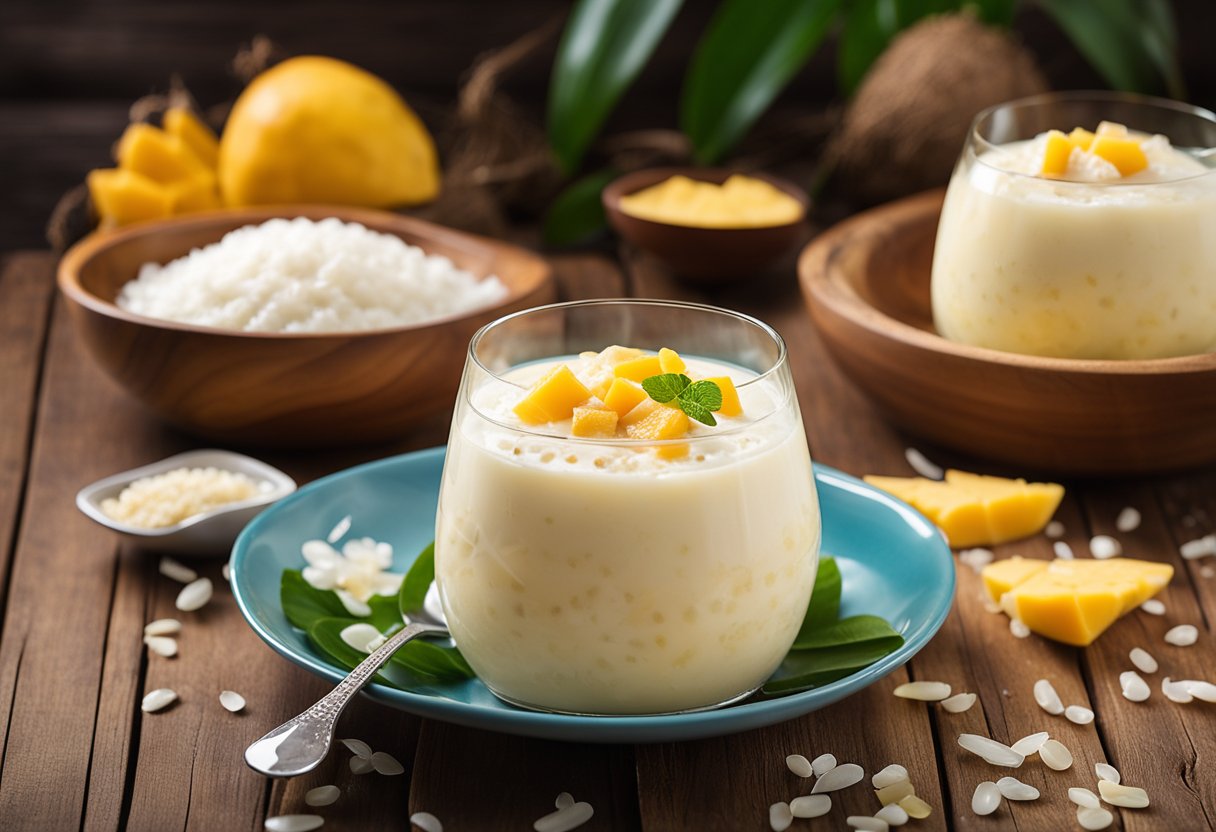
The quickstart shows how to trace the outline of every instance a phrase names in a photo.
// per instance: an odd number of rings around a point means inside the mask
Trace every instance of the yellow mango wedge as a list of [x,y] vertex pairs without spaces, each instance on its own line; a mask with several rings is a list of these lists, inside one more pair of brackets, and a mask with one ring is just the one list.
[[587,402],[593,395],[578,379],[566,364],[561,364],[551,370],[535,383],[528,393],[513,409],[516,414],[525,424],[540,424],[572,418],[574,408]]

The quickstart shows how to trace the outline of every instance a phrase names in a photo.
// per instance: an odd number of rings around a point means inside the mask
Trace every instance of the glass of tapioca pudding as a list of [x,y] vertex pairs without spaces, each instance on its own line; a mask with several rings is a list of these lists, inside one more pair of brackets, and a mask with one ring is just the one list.
[[1175,102],[1110,93],[1057,93],[1003,104],[977,116],[948,190],[938,231],[932,274],[932,304],[936,328],[947,339],[1010,352],[1078,359],[1152,359],[1216,351],[1216,115]]
[[774,330],[753,318],[712,307],[654,301],[590,301],[543,307],[507,317],[484,328],[472,339],[452,425],[439,502],[435,548],[437,584],[452,635],[480,679],[500,698],[528,708],[577,714],[657,714],[718,707],[744,698],[762,684],[787,654],[807,610],[817,566],[821,527],[810,458],[783,342]]

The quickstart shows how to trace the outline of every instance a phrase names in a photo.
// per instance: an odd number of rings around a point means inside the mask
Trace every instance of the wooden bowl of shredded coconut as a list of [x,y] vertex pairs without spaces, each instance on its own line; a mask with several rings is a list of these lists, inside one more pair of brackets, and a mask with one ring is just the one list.
[[436,422],[454,400],[469,339],[478,328],[500,316],[553,299],[551,272],[545,260],[525,249],[392,213],[347,207],[301,206],[230,210],[147,223],[88,237],[66,253],[59,267],[59,284],[85,348],[111,377],[166,420],[196,434],[223,441],[290,447],[347,445],[399,439],[420,424]]

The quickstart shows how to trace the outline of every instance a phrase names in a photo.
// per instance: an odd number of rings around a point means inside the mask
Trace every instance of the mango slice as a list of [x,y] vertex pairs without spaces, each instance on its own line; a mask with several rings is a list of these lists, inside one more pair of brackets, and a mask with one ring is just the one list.
[[578,379],[566,364],[561,364],[551,370],[535,383],[524,398],[515,406],[514,413],[526,424],[539,424],[563,420],[572,417],[574,408],[590,400],[593,394]]
[[118,144],[116,155],[121,168],[139,173],[156,182],[168,184],[209,173],[209,169],[180,137],[171,135],[146,123],[132,123],[124,132]]
[[687,365],[679,355],[673,350],[664,347],[659,350],[658,357],[660,362],[660,366],[663,373],[683,373],[687,370]]
[[638,382],[655,375],[661,375],[663,371],[659,356],[643,356],[618,363],[614,368],[614,375],[619,378],[623,378]]
[[572,435],[577,437],[600,438],[613,438],[616,434],[619,415],[616,411],[601,407],[587,406],[578,406],[573,408],[572,421]]
[[986,590],[1010,617],[1019,619],[1033,631],[1052,639],[1076,646],[1087,646],[1120,617],[1134,609],[1160,591],[1172,579],[1173,567],[1167,564],[1132,559],[1029,561],[1016,558],[992,563],[982,571]]
[[867,482],[904,500],[922,512],[944,532],[951,546],[955,548],[1003,543],[1037,533],[1047,524],[1063,496],[1063,486],[1051,483],[1029,483],[1021,479],[1013,480],[952,470],[946,472],[946,480],[942,482],[920,478],[865,476]]
[[743,411],[737,390],[729,377],[722,376],[704,379],[718,385],[722,393],[722,406],[718,412],[721,416],[736,417],[742,415]]
[[1095,134],[1078,126],[1072,130],[1068,135],[1068,140],[1076,147],[1084,151],[1088,151],[1095,137]]
[[1129,176],[1147,168],[1148,160],[1138,140],[1103,134],[1099,131],[1090,148],[1091,153],[1113,164],[1119,171],[1122,176]]
[[1069,158],[1075,145],[1059,130],[1050,130],[1048,134],[1044,148],[1044,154],[1039,173],[1044,176],[1055,177],[1062,176],[1067,172]]
[[[687,434],[689,427],[689,420],[683,410],[656,403],[657,407],[647,408],[642,418],[630,419],[632,412],[626,418],[625,432],[628,437],[635,440],[662,440],[677,439]],[[646,407],[644,403],[638,407]]]
[[218,161],[219,140],[216,134],[190,110],[182,107],[173,107],[166,111],[163,118],[163,128],[169,135],[178,137],[209,168],[215,169]]
[[170,202],[170,213],[175,215],[222,208],[222,202],[219,194],[217,181],[214,175],[208,174],[194,177],[166,186]]
[[614,378],[603,398],[604,405],[615,412],[620,416],[625,416],[639,404],[648,398],[648,394],[636,383],[623,378]]
[[95,169],[87,175],[87,186],[93,206],[107,224],[120,225],[170,216],[171,204],[169,194],[164,188],[146,177],[132,171],[119,169]]

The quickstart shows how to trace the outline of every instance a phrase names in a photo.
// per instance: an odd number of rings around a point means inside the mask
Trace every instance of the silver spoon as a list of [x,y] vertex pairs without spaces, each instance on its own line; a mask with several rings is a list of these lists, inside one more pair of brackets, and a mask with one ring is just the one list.
[[250,745],[245,752],[245,762],[256,771],[269,777],[294,777],[312,770],[327,756],[333,740],[337,721],[346,706],[359,690],[386,664],[397,650],[412,639],[422,635],[448,636],[448,629],[428,608],[405,612],[410,623],[390,637],[355,668],[328,694],[304,712],[284,723]]

